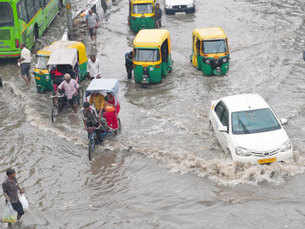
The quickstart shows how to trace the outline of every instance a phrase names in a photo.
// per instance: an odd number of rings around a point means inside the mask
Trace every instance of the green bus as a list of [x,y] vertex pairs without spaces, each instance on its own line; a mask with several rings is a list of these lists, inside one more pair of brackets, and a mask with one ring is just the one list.
[[56,16],[60,9],[65,3],[65,0],[0,0],[0,58],[15,58],[20,56],[21,49],[20,48],[21,43],[24,43],[28,48],[32,48],[35,43],[35,40],[39,38],[48,27]]

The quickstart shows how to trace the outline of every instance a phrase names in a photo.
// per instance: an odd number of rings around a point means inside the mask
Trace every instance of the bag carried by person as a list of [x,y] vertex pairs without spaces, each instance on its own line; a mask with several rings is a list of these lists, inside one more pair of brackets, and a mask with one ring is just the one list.
[[20,194],[19,197],[19,201],[20,201],[22,205],[24,210],[28,210],[29,206],[28,200],[26,198],[24,194]]
[[17,221],[17,213],[12,207],[11,203],[8,203],[3,210],[2,221],[4,223],[16,223]]

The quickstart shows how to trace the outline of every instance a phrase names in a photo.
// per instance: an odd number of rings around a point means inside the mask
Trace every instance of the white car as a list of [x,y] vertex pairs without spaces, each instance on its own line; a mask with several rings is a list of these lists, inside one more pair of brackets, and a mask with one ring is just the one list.
[[262,97],[257,94],[239,94],[241,95],[228,96],[212,102],[209,115],[210,123],[220,144],[224,151],[230,153],[234,161],[255,163],[262,164],[266,164],[278,161],[288,161],[292,159],[293,155],[291,142],[285,130],[282,125],[287,123],[286,119],[279,120],[275,113]]
[[168,14],[174,14],[178,12],[193,13],[195,12],[195,4],[194,0],[165,0],[165,13]]

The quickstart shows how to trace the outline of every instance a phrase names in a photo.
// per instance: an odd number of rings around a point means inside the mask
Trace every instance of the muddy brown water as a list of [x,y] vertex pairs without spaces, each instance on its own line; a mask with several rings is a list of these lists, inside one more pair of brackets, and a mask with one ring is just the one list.
[[[98,148],[91,163],[87,160],[87,140],[78,115],[71,114],[71,110],[64,111],[53,125],[50,121],[51,102],[48,94],[37,94],[34,85],[28,90],[19,76],[15,61],[0,61],[0,72],[5,82],[4,88],[0,90],[0,170],[4,179],[4,170],[10,166],[16,168],[20,183],[24,186],[31,205],[21,228],[27,229],[140,228],[254,228],[304,228],[305,216],[304,197],[305,173],[304,136],[305,88],[304,84],[305,66],[302,55],[305,45],[304,2],[296,0],[234,0],[197,1],[196,15],[163,16],[163,24],[171,33],[174,70],[162,83],[143,89],[132,81],[127,82],[124,66],[124,53],[130,49],[134,35],[128,30],[127,17],[128,11],[127,0],[114,4],[110,17],[103,24],[99,31],[97,44],[99,56],[103,63],[104,77],[120,79],[121,118],[123,125],[122,135],[106,141],[104,146]],[[288,164],[273,164],[269,166],[244,165],[232,162],[229,156],[223,153],[209,128],[207,117],[210,101],[225,95],[253,92],[261,94],[281,117],[290,119],[287,130],[294,146],[295,161]],[[189,58],[191,51],[191,34],[193,27],[222,26],[228,36],[232,53],[230,71],[226,77],[205,77],[190,65]],[[63,30],[62,21],[59,17],[41,40],[41,45],[47,44],[61,36]],[[79,1],[74,10],[86,4]],[[2,195],[1,208],[4,204]]]

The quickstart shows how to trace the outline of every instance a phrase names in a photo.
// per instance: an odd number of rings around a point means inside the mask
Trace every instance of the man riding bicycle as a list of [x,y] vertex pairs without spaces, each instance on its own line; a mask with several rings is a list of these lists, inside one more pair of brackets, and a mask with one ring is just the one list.
[[66,73],[64,76],[64,80],[65,79],[58,87],[58,90],[64,90],[64,93],[68,101],[71,105],[75,113],[77,113],[77,100],[79,85],[76,80],[72,79],[70,74]]
[[104,125],[99,121],[97,113],[94,107],[89,104],[89,102],[84,102],[82,110],[82,117],[84,125],[85,130],[88,132],[88,138],[90,138],[90,134],[92,134],[95,130],[97,137],[98,141],[101,142],[103,141],[102,133],[104,130]]

